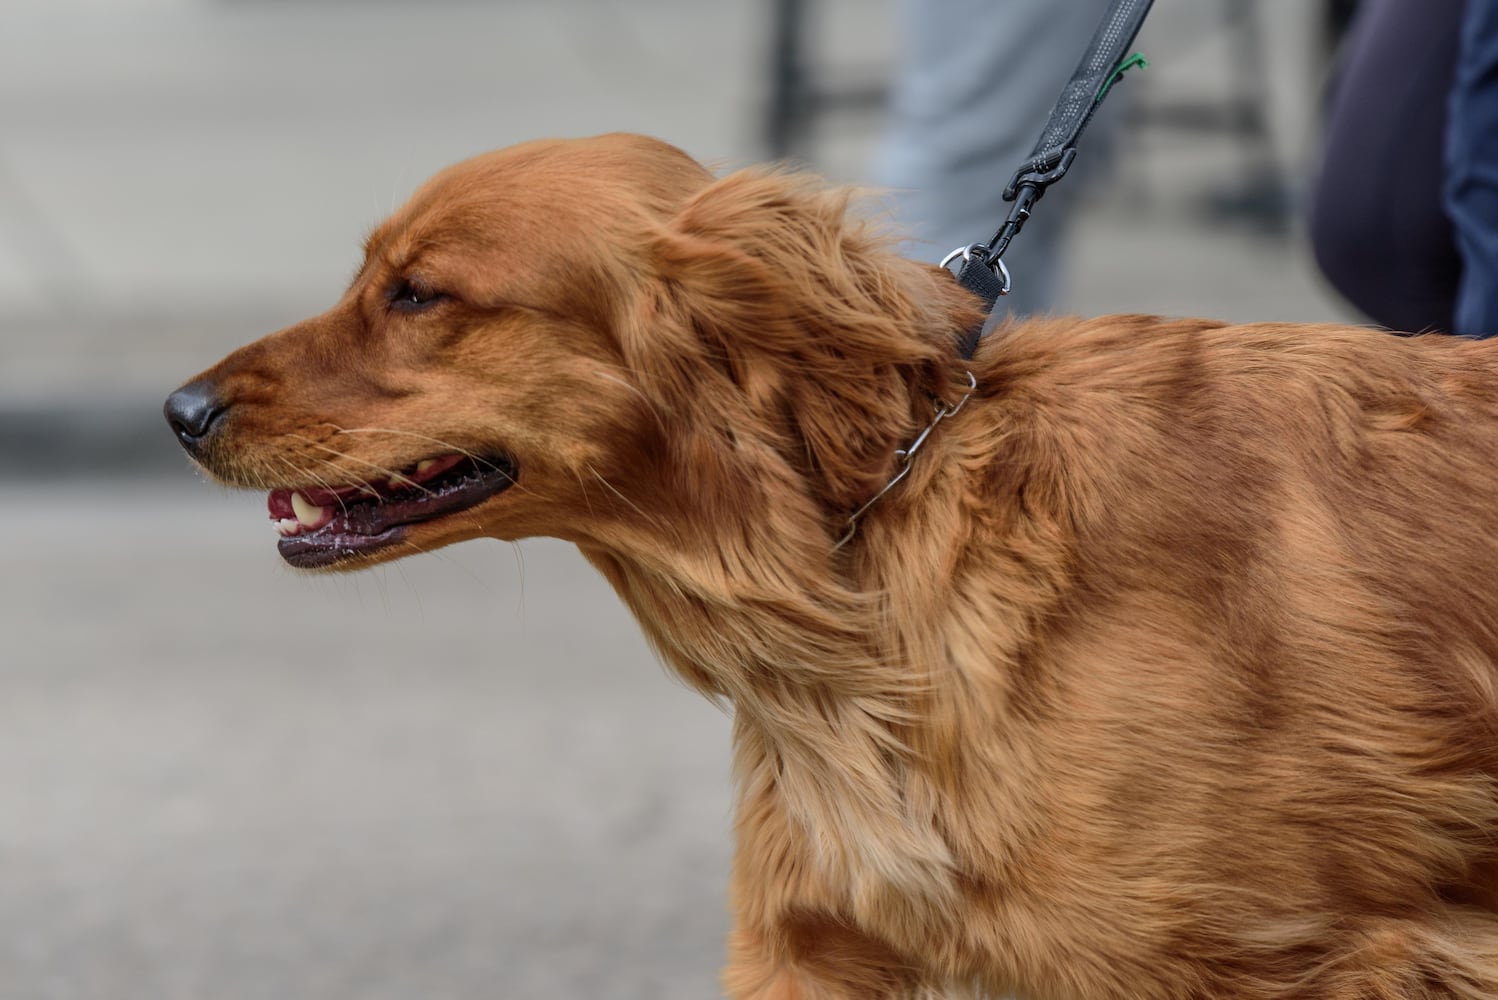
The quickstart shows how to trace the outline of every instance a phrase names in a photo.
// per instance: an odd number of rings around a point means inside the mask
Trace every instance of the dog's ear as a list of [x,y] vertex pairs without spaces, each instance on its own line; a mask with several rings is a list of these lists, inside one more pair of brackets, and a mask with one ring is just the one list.
[[655,238],[649,250],[654,281],[623,335],[625,359],[664,408],[697,422],[758,430],[831,507],[847,510],[860,504],[887,479],[895,451],[930,415],[930,395],[942,394],[954,376],[956,336],[974,320],[973,299],[940,270],[901,259],[867,223],[849,217],[849,195],[792,174],[747,170],[720,179],[693,197]]

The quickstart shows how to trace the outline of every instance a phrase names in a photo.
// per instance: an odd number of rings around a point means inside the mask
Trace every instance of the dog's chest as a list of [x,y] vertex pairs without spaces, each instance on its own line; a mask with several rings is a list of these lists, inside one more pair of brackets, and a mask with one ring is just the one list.
[[839,913],[887,938],[913,927],[931,928],[951,912],[957,881],[952,853],[928,816],[923,822],[912,814],[890,757],[876,753],[855,761],[846,746],[835,758],[812,759],[780,752],[774,742],[738,718],[735,725],[737,769],[741,780],[739,811],[739,864],[757,884],[779,883],[784,909]]

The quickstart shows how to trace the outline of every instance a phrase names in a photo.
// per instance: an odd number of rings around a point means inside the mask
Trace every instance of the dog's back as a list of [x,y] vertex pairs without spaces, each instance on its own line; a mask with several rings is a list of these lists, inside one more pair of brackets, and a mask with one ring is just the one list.
[[[985,608],[995,657],[973,664],[944,707],[982,747],[949,745],[952,801],[972,796],[971,782],[990,783],[1023,808],[970,823],[965,848],[998,873],[987,904],[1016,956],[1040,940],[1028,983],[1052,995],[1096,995],[1104,982],[1158,980],[1164,995],[1492,996],[1498,989],[1498,578],[1498,465],[1498,346],[1438,338],[1398,339],[1370,331],[1113,317],[1030,323],[1001,330],[980,357],[978,407],[952,434],[981,453],[978,494],[991,509],[968,540],[948,602],[1033,581],[1022,624],[1005,617],[1005,597]],[[980,627],[956,614],[945,626],[958,633]]]

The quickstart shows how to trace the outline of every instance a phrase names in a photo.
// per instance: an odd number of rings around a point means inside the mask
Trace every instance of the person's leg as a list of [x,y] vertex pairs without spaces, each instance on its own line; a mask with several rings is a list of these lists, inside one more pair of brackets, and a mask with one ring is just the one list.
[[[1010,207],[1000,198],[1006,182],[1030,153],[1062,89],[1080,61],[1107,7],[1106,0],[901,0],[898,14],[904,49],[901,69],[894,88],[891,125],[877,167],[878,182],[892,189],[897,216],[915,242],[906,248],[910,256],[938,260],[956,246],[988,239],[999,228]],[[1070,176],[1047,194],[1005,258],[1014,276],[1014,292],[1001,301],[1020,314],[1044,310],[1052,304],[1057,281],[1059,238],[1079,185]]]
[[1322,168],[1312,194],[1310,233],[1316,259],[1327,279],[1356,307],[1382,326],[1401,331],[1453,331],[1453,309],[1461,266],[1452,229],[1442,204],[1447,98],[1454,74],[1462,0],[1364,0],[1344,45],[1343,60],[1330,104]]
[[1455,83],[1451,93],[1449,126],[1446,139],[1447,165],[1446,207],[1453,224],[1463,267],[1456,303],[1453,332],[1484,337],[1498,334],[1498,5],[1486,0],[1469,0],[1464,14]]

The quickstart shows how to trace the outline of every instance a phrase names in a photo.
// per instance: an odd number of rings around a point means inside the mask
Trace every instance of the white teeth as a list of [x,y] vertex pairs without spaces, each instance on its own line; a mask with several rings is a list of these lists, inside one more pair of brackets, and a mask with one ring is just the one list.
[[274,521],[275,530],[283,537],[288,537],[296,534],[300,531],[301,525],[297,520],[284,518]]
[[417,475],[423,475],[436,464],[436,460],[432,459],[419,461],[414,469]]
[[316,527],[325,521],[328,515],[328,508],[313,505],[304,499],[300,493],[293,493],[291,498],[292,508],[297,520],[303,525],[309,527]]

